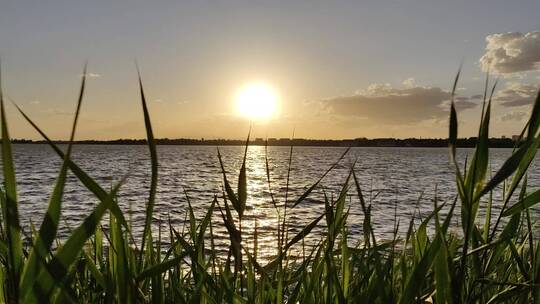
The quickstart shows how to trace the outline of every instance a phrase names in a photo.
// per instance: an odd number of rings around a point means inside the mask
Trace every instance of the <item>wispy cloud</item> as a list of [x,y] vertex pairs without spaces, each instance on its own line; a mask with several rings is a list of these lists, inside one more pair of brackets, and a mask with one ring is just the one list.
[[523,111],[514,111],[503,114],[501,117],[500,115],[500,121],[522,121],[527,117],[527,113]]
[[505,107],[517,107],[524,106],[532,104],[535,98],[538,91],[538,86],[534,85],[514,82],[508,82],[504,88],[496,93],[493,99]]
[[46,114],[50,115],[67,116],[73,115],[74,114],[63,109],[54,108],[50,108],[46,110],[45,109]]

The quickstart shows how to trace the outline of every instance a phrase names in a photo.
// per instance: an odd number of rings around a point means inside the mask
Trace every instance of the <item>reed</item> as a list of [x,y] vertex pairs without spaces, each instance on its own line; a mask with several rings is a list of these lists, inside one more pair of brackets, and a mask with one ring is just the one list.
[[[454,167],[457,192],[453,200],[444,203],[435,196],[432,211],[420,221],[410,219],[406,233],[399,234],[401,223],[395,222],[392,240],[377,240],[371,217],[372,202],[365,199],[353,164],[340,192],[331,196],[325,195],[321,203],[325,207],[319,216],[294,235],[289,235],[288,216],[311,195],[335,165],[330,168],[298,198],[289,198],[288,187],[285,195],[276,195],[266,156],[266,173],[270,202],[277,212],[276,235],[277,255],[262,265],[257,256],[257,229],[249,236],[242,229],[247,201],[247,144],[236,185],[232,185],[224,168],[224,161],[218,149],[217,154],[223,176],[223,190],[213,198],[205,215],[197,219],[188,197],[186,227],[178,227],[169,222],[154,232],[153,214],[158,178],[158,162],[151,121],[140,76],[139,83],[151,165],[150,189],[146,202],[144,232],[139,241],[133,237],[130,222],[119,207],[117,194],[126,178],[106,190],[71,159],[72,144],[84,95],[85,79],[83,75],[69,142],[64,153],[20,107],[16,108],[63,161],[50,196],[46,213],[38,229],[23,230],[20,225],[15,169],[2,92],[0,86],[0,106],[2,141],[3,184],[0,188],[1,217],[0,236],[0,299],[7,303],[53,302],[58,303],[132,303],[136,302],[169,303],[520,303],[540,303],[540,242],[535,229],[535,216],[529,209],[540,201],[540,190],[530,191],[527,187],[527,172],[540,144],[540,94],[535,100],[530,117],[512,154],[491,178],[488,171],[489,157],[488,143],[492,98],[495,86],[485,92],[476,147],[472,156],[462,168],[456,158],[458,131],[457,114],[452,96],[449,125],[449,142],[450,160]],[[72,173],[100,202],[62,242],[57,238],[67,173]],[[361,241],[352,245],[348,228],[350,204],[358,204],[364,215]],[[216,250],[214,227],[224,225],[229,236],[229,253],[225,255]],[[319,225],[326,228],[314,246],[305,246],[304,239]],[[494,212],[492,191],[503,191],[502,207],[498,214]],[[296,259],[291,252],[301,247],[302,256]],[[478,216],[480,207],[486,210],[484,219]],[[108,214],[108,229],[103,229],[105,214]],[[161,240],[166,235],[171,241],[167,247]],[[450,227],[462,229],[459,233],[450,233]],[[460,76],[458,72],[453,87],[454,92]],[[220,216],[220,221],[214,221],[213,213]],[[276,197],[288,197],[280,203]],[[352,193],[354,200],[346,200]],[[335,164],[345,157],[346,151]]]

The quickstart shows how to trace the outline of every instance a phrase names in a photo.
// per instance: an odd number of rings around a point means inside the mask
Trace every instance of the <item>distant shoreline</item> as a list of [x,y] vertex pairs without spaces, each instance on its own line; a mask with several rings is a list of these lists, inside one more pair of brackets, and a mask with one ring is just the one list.
[[[281,139],[269,138],[267,142],[265,139],[258,138],[250,141],[249,144],[255,146],[263,146],[267,144],[269,146],[305,146],[328,147],[426,147],[440,148],[448,146],[448,139],[427,139],[411,138],[405,139],[383,138],[369,139],[365,138],[337,140],[297,139],[279,138]],[[155,140],[157,145],[194,145],[217,146],[243,146],[247,142],[243,140],[213,139],[172,139],[164,138]],[[75,144],[100,145],[146,145],[146,140],[142,139],[119,139],[115,140],[84,140],[76,141]],[[489,138],[489,147],[494,148],[511,148],[515,146],[515,140],[508,138]],[[476,137],[458,139],[457,143],[457,147],[474,147],[476,143]],[[11,141],[16,144],[43,144],[48,142],[40,140],[15,139]],[[68,141],[53,141],[57,144],[64,144]]]

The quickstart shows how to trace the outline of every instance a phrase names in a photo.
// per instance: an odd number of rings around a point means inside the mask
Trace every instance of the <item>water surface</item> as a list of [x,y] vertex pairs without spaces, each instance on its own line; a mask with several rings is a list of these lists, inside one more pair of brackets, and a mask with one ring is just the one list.
[[[421,216],[432,210],[435,191],[440,202],[451,201],[455,196],[454,171],[449,162],[448,149],[442,148],[353,148],[341,162],[322,182],[320,186],[306,201],[289,212],[291,234],[320,215],[324,209],[323,193],[336,199],[352,165],[356,161],[355,168],[366,200],[372,204],[373,223],[377,237],[390,239],[397,219],[404,228],[415,211]],[[169,219],[180,232],[184,223],[188,197],[199,218],[203,216],[215,195],[222,196],[222,177],[215,146],[158,146],[159,168],[159,184],[154,216],[156,229],[160,222],[164,226]],[[131,218],[135,235],[139,235],[144,224],[144,212],[149,190],[150,162],[147,147],[138,145],[77,145],[74,149],[74,161],[107,190],[125,175],[129,175],[127,181],[120,191],[119,202],[121,209]],[[27,228],[30,220],[39,226],[60,167],[60,159],[48,146],[39,144],[25,145],[14,145],[22,224]],[[250,244],[254,225],[257,220],[259,236],[259,252],[267,256],[274,253],[276,241],[277,214],[271,202],[266,174],[264,146],[249,147],[247,160],[248,200],[243,225],[245,242]],[[288,201],[294,201],[330,167],[346,149],[339,147],[294,147],[293,152],[288,197]],[[65,236],[69,227],[75,227],[96,205],[97,199],[79,183],[75,176],[70,175],[65,190],[60,236]],[[278,204],[284,204],[289,152],[289,147],[268,147],[272,191]],[[229,179],[235,187],[244,147],[237,146],[220,147]],[[351,187],[347,201],[350,212],[348,224],[352,236],[360,236],[363,216],[355,188]],[[492,170],[499,168],[512,149],[490,149]],[[213,220],[214,232],[224,242],[227,235],[217,211]],[[540,182],[538,166],[534,165],[529,176],[530,187],[537,187]],[[462,160],[473,150],[459,149],[459,156]],[[320,237],[320,226],[308,241],[312,243]],[[501,204],[496,200],[495,212]]]

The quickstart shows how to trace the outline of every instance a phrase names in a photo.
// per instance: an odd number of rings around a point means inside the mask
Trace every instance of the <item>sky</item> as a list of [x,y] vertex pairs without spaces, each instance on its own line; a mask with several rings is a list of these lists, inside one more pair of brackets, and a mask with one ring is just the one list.
[[[486,72],[489,67],[491,83],[498,78],[497,89],[494,93],[491,136],[510,136],[519,132],[525,123],[540,84],[540,1],[418,1],[414,0],[344,1],[98,1],[22,1],[0,0],[0,57],[2,61],[2,85],[5,98],[16,103],[53,139],[68,139],[84,63],[88,60],[87,87],[76,139],[145,138],[135,62],[140,66],[156,138],[245,138],[251,125],[254,137],[291,137],[329,139],[396,137],[447,137],[450,90],[461,61],[463,67],[456,98],[460,137],[474,136],[477,132]],[[252,82],[262,82],[272,87],[277,98],[278,111],[265,120],[239,114],[236,104],[239,89]],[[12,138],[40,139],[38,135],[8,103],[8,117]]]

